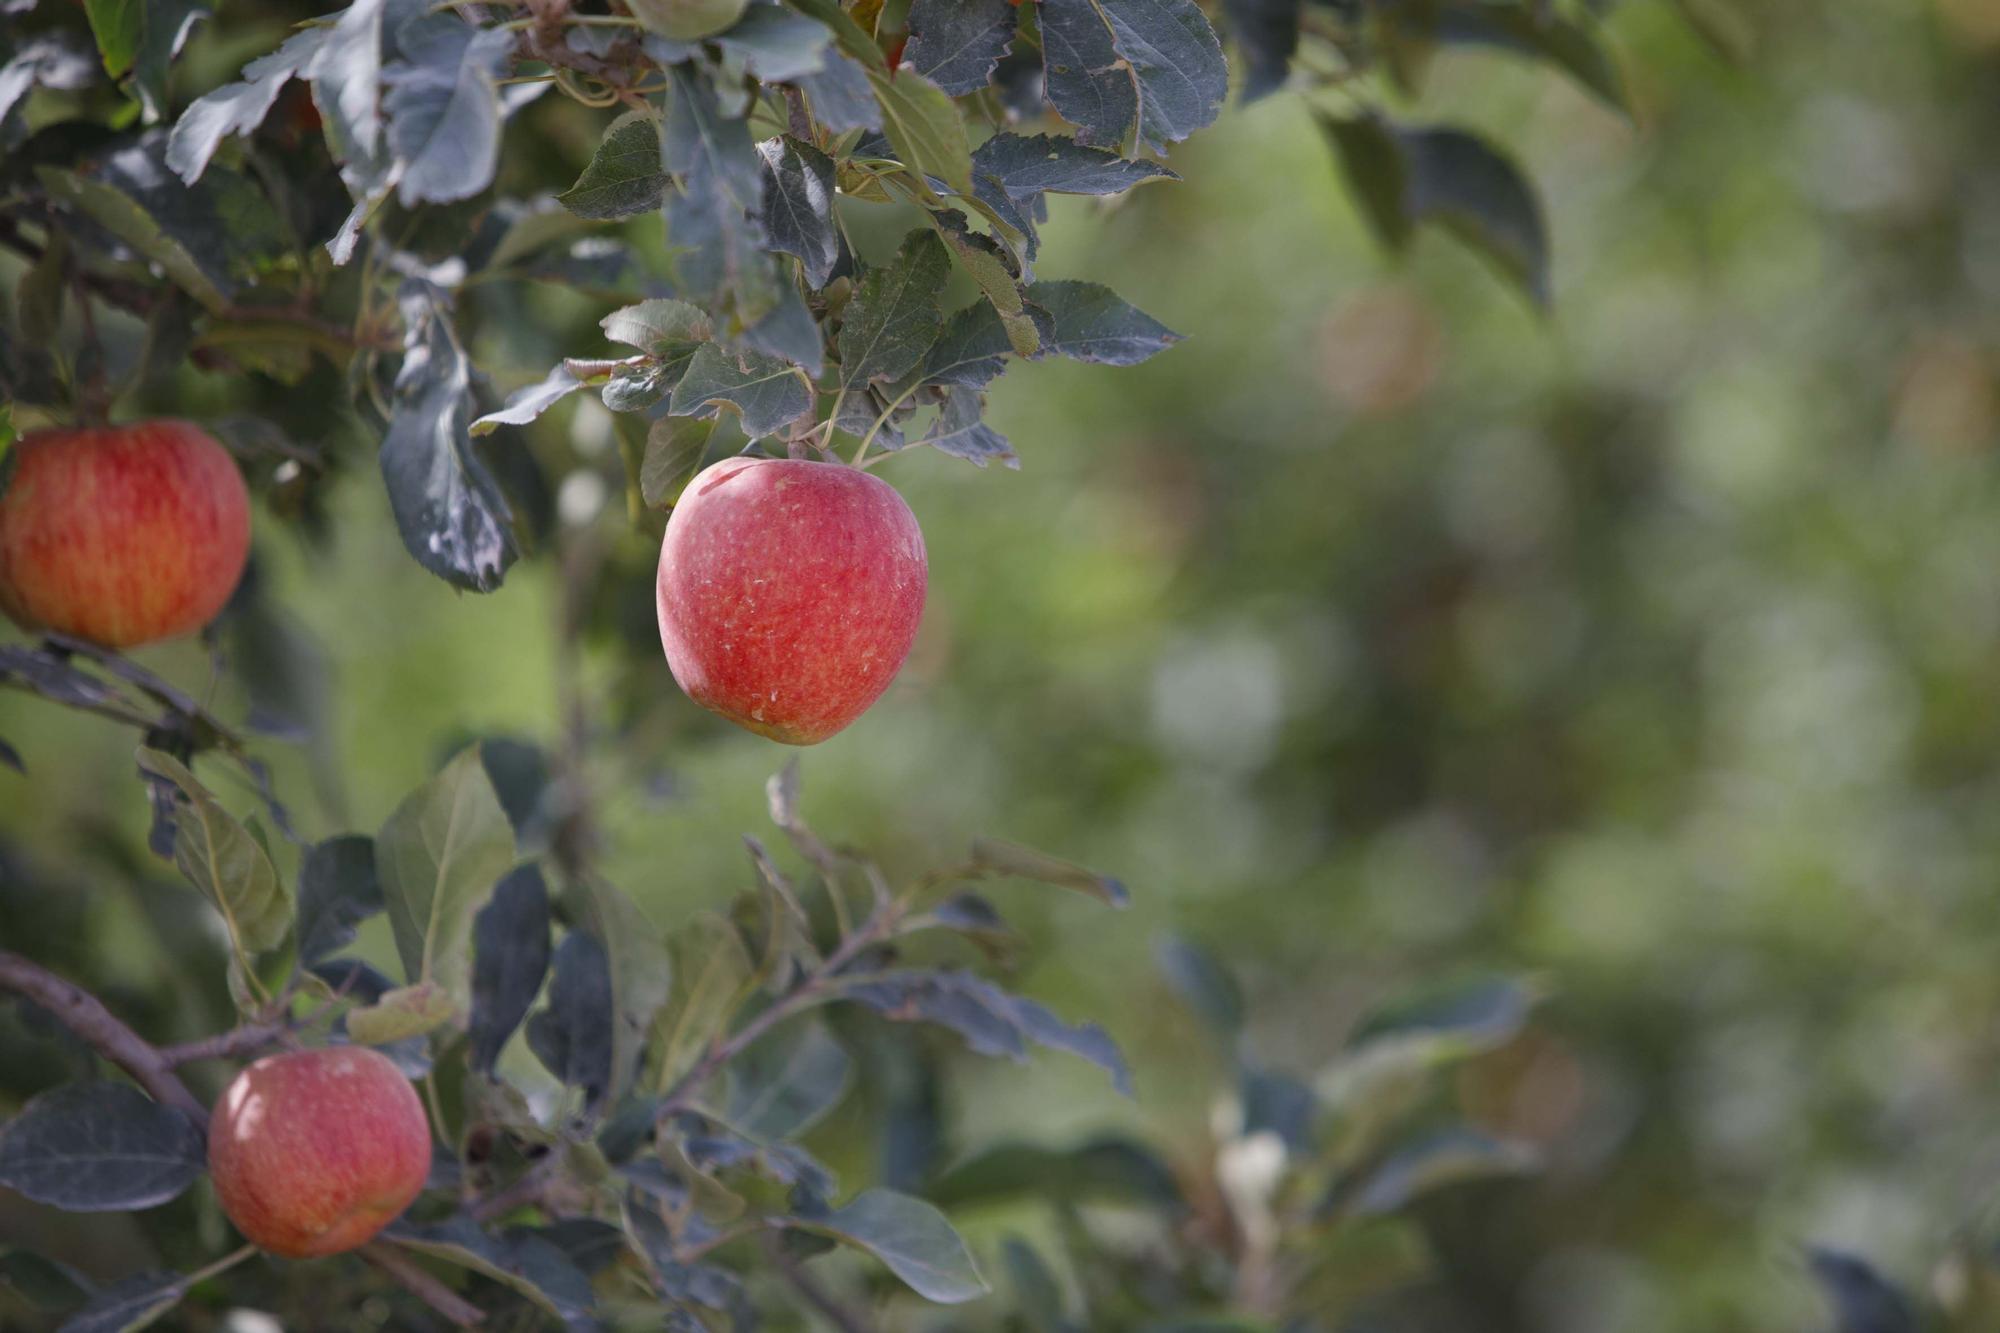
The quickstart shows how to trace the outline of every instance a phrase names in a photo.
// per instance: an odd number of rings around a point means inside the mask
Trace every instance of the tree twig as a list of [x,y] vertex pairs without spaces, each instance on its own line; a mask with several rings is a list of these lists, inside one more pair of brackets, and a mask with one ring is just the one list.
[[208,1038],[159,1048],[158,1053],[164,1063],[171,1067],[206,1060],[233,1059],[279,1043],[290,1030],[287,1025],[280,1023],[257,1023],[244,1025]]
[[484,1311],[463,1298],[419,1265],[389,1245],[377,1241],[362,1247],[357,1253],[365,1260],[379,1268],[421,1299],[442,1317],[457,1327],[475,1327],[483,1320]]
[[106,1059],[126,1072],[157,1101],[181,1110],[205,1128],[208,1112],[179,1079],[161,1053],[110,1012],[94,995],[18,954],[0,950],[0,987],[33,1000]]
[[659,1107],[654,1121],[659,1124],[688,1106],[697,1090],[734,1058],[778,1024],[817,1003],[840,971],[866,948],[892,931],[899,912],[893,904],[878,906],[875,912],[806,978],[731,1035],[712,1044],[706,1054],[674,1085]]

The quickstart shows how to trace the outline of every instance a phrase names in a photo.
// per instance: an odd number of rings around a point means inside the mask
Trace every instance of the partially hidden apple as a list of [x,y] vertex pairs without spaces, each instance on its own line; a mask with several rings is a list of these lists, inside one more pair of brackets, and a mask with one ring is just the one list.
[[54,629],[110,648],[124,648],[196,632],[216,615],[234,592],[247,560],[251,535],[249,494],[228,451],[197,427],[182,421],[156,420],[94,429],[52,430],[29,434],[16,443],[17,469],[0,499],[0,609],[27,630]]
[[431,1137],[422,1104],[406,1078],[386,1056],[367,1047],[343,1046],[279,1054],[258,1060],[238,1073],[217,1104],[209,1131],[208,1164],[224,1213],[247,1239],[271,1253],[292,1259],[343,1253],[365,1243],[401,1214],[421,1191],[431,1166]]
[[879,698],[906,660],[921,618],[927,587],[927,559],[921,530],[908,505],[888,483],[853,467],[816,461],[733,458],[710,466],[690,482],[668,521],[658,569],[657,609],[663,647],[675,680],[694,701],[761,735],[796,746],[817,743],[845,728]]

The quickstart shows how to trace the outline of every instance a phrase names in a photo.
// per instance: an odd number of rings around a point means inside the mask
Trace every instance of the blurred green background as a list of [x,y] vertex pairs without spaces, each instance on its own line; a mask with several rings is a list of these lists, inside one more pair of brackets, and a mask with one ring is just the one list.
[[[955,1149],[1022,1132],[1061,1144],[1103,1125],[1139,1125],[1199,1154],[1218,1073],[1151,961],[1164,931],[1204,940],[1243,971],[1260,1055],[1305,1072],[1332,1053],[1359,1008],[1415,980],[1497,968],[1533,973],[1554,997],[1531,1035],[1468,1075],[1461,1091],[1480,1121],[1547,1149],[1543,1176],[1449,1193],[1426,1205],[1458,1329],[1648,1332],[1812,1327],[1824,1317],[1799,1257],[1810,1240],[1850,1246],[1916,1278],[1957,1234],[1990,1237],[2000,1168],[2000,762],[2000,474],[1994,464],[2000,273],[2000,12],[1987,0],[1774,0],[1747,14],[1759,37],[1744,63],[1723,61],[1666,5],[1633,0],[1608,25],[1638,113],[1632,125],[1547,71],[1488,54],[1442,57],[1414,116],[1478,127],[1512,147],[1541,189],[1553,237],[1555,309],[1543,318],[1470,253],[1433,234],[1399,267],[1370,245],[1306,106],[1284,95],[1230,114],[1172,156],[1186,183],[1145,188],[1113,208],[1059,199],[1037,272],[1102,280],[1189,339],[1143,368],[1025,364],[999,382],[991,417],[1024,458],[1018,474],[915,452],[882,468],[924,522],[934,580],[922,639],[900,682],[859,725],[802,756],[808,816],[905,872],[948,858],[978,833],[1018,838],[1124,877],[1135,896],[1124,915],[1021,887],[995,895],[1037,941],[1021,989],[1120,1038],[1138,1071],[1135,1104],[1076,1062],[955,1063],[948,1085]],[[400,550],[363,435],[343,424],[337,376],[284,390],[189,372],[175,392],[186,416],[276,403],[347,455],[324,547],[259,517],[268,588],[317,641],[330,680],[320,755],[266,743],[304,833],[368,830],[466,734],[557,738],[559,581],[547,555],[521,564],[496,596],[457,596]],[[632,532],[609,416],[591,403],[546,417],[529,436],[568,522],[613,548],[583,666],[601,732],[592,765],[609,875],[666,926],[748,883],[738,831],[767,832],[761,784],[789,752],[701,715],[647,651],[646,532]],[[0,723],[31,775],[0,774],[1,875],[19,877],[0,937],[155,998],[159,1036],[202,1018],[159,998],[175,967],[152,932],[194,929],[198,900],[143,857],[144,800],[126,731],[8,693]],[[540,289],[478,292],[466,312],[501,391],[599,347],[593,303]],[[506,173],[519,189],[561,187],[588,156],[601,120],[549,98],[512,129]],[[221,23],[197,38],[188,79],[208,87],[277,32]],[[205,653],[184,645],[142,659],[194,689],[210,677]],[[868,250],[890,248],[907,220],[862,205],[849,215]]]

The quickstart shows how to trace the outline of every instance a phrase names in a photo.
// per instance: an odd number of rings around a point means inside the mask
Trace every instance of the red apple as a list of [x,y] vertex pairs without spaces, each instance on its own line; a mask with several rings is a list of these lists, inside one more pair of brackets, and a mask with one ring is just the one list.
[[250,542],[249,498],[239,471],[225,448],[187,421],[158,420],[102,428],[37,432],[18,441],[16,473],[0,498],[0,609],[26,629],[54,629],[114,649],[196,632],[217,614],[232,595],[247,560]]
[[423,1106],[406,1078],[386,1056],[366,1047],[344,1046],[281,1054],[259,1060],[238,1073],[219,1101],[209,1132],[208,1162],[224,1212],[246,1238],[266,1250],[291,1259],[341,1253],[364,1244],[404,1211],[421,1191],[431,1165],[431,1138]]
[[881,479],[848,466],[811,461],[735,458],[712,465],[691,481],[667,524],[658,570],[657,604],[662,643],[675,680],[694,701],[761,735],[796,746],[818,743],[849,725],[883,693],[909,654],[922,612],[927,584],[926,552],[917,520],[899,494]]

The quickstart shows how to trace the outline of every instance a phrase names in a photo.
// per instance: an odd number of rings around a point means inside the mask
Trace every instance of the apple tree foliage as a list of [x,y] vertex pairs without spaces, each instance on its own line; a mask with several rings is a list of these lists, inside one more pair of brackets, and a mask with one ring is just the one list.
[[[45,1208],[125,1217],[171,1265],[106,1283],[24,1248],[0,1252],[0,1312],[84,1332],[246,1306],[310,1320],[333,1290],[385,1327],[872,1328],[905,1298],[964,1307],[933,1328],[1334,1330],[1429,1262],[1404,1205],[1438,1185],[1527,1167],[1523,1152],[1458,1124],[1437,1071],[1518,1031],[1534,997],[1516,982],[1487,981],[1383,1012],[1329,1069],[1286,1073],[1254,1059],[1228,972],[1192,945],[1168,944],[1160,961],[1237,1072],[1211,1152],[1191,1163],[1119,1134],[1056,1150],[1023,1142],[946,1163],[922,1028],[1009,1060],[1051,1050],[1132,1079],[1110,1037],[994,980],[1018,943],[978,881],[1029,878],[1119,904],[1117,882],[1012,843],[978,842],[962,861],[900,886],[803,822],[795,772],[772,780],[770,809],[789,856],[747,838],[746,890],[663,932],[596,870],[572,758],[498,737],[465,745],[372,833],[303,829],[258,752],[316,731],[313,657],[253,569],[210,641],[251,703],[238,718],[124,657],[60,636],[0,647],[0,685],[134,729],[152,853],[208,903],[232,1008],[204,1037],[161,1044],[161,1014],[124,1013],[62,978],[77,921],[22,912],[0,938],[6,1045],[0,1187]],[[0,323],[0,486],[16,430],[123,410],[197,415],[239,454],[269,513],[319,541],[332,477],[372,453],[403,546],[453,588],[487,593],[556,537],[542,414],[588,392],[615,416],[632,530],[649,534],[701,464],[744,449],[872,466],[919,446],[979,465],[1020,462],[985,416],[986,392],[1014,360],[1137,364],[1180,336],[1087,275],[1045,271],[1039,250],[1053,195],[1110,198],[1175,181],[1168,154],[1239,100],[1305,97],[1370,229],[1393,251],[1430,226],[1475,246],[1533,302],[1548,300],[1547,231],[1531,182],[1484,132],[1413,116],[1435,51],[1452,47],[1531,59],[1622,107],[1593,6],[1526,0],[529,0],[507,3],[365,0],[324,13],[261,5],[272,38],[217,87],[187,87],[188,51],[238,36],[206,0],[0,0],[0,245],[21,267]],[[380,1047],[422,1085],[439,1143],[429,1190],[381,1239],[309,1283],[229,1249],[203,1175],[204,1076],[273,1049],[336,1041]],[[547,284],[594,304],[602,334],[530,368],[485,361],[486,332],[528,319],[521,291]],[[629,608],[651,583],[643,539],[582,564],[568,628],[617,632],[653,653]],[[857,1101],[883,1120],[879,1180],[843,1181],[807,1144]],[[1059,1247],[1013,1236],[981,1263],[948,1218],[1030,1201]],[[536,126],[556,98],[591,109],[595,149],[553,169]],[[176,902],[148,920],[194,958],[211,946]],[[235,386],[244,410],[207,414],[183,370]],[[380,918],[395,946],[387,971],[353,954],[357,931]],[[853,216],[864,205],[895,211],[897,237],[865,245]],[[0,763],[36,764],[0,739]]]

